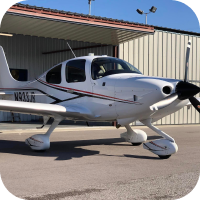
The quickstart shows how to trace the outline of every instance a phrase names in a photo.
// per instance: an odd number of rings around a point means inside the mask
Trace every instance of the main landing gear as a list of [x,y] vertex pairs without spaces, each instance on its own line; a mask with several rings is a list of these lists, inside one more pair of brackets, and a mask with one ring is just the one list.
[[27,139],[25,141],[26,144],[29,145],[32,150],[37,150],[41,151],[42,150],[46,150],[50,148],[50,139],[49,139],[51,134],[58,125],[62,120],[63,119],[54,119],[54,121],[46,133],[47,134],[40,134],[34,135]]
[[121,136],[121,138],[125,139],[126,142],[132,143],[133,146],[138,146],[140,145],[147,140],[147,135],[144,131],[136,129],[132,130],[132,129],[129,124],[127,125],[125,125],[125,127],[127,130],[127,132],[123,133],[119,136]]
[[178,151],[178,147],[176,143],[175,144],[175,140],[164,132],[152,125],[151,120],[153,119],[144,119],[146,120],[141,120],[142,123],[154,131],[158,134],[163,137],[163,139],[159,139],[145,143],[143,143],[144,142],[147,140],[147,136],[145,132],[141,130],[136,129],[134,130],[129,126],[131,125],[125,125],[125,127],[127,130],[127,132],[120,134],[121,138],[125,139],[126,142],[132,143],[133,146],[137,146],[143,144],[143,148],[148,150],[157,155],[162,159],[168,159],[171,155],[176,153]]

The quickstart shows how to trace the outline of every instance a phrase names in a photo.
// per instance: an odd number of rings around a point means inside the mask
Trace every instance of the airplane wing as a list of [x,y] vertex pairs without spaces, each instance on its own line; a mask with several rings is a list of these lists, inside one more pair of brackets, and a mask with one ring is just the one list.
[[92,117],[92,113],[86,108],[82,106],[76,105],[66,106],[50,104],[41,103],[23,102],[14,101],[4,100],[0,100],[0,111],[4,111],[9,112],[26,114],[30,114],[42,116],[47,116],[55,118],[58,117],[62,117],[64,118],[86,120],[91,118]]
[[6,91],[0,91],[0,95],[14,95],[14,92]]

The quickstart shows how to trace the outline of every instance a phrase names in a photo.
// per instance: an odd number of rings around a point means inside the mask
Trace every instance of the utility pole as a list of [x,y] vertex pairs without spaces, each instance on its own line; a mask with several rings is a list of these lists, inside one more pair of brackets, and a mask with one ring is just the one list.
[[89,8],[89,15],[91,15],[91,1],[96,1],[94,0],[88,0]]

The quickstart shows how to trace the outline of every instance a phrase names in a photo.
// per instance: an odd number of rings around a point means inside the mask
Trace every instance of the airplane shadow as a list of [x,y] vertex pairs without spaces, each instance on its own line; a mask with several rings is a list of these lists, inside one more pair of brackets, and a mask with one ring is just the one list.
[[125,157],[134,158],[144,159],[148,159],[161,160],[159,157],[145,156],[132,155],[124,154]]
[[[131,144],[123,144],[125,143],[119,144],[122,142],[124,142],[124,140],[120,138],[111,138],[107,139],[85,140],[67,141],[51,142],[51,146],[49,150],[45,151],[34,151],[29,148],[23,141],[1,140],[0,141],[0,153],[7,153],[20,155],[46,157],[56,157],[55,161],[56,160],[69,160],[73,158],[81,158],[87,156],[100,155],[99,151],[84,149],[83,146],[100,145],[118,145],[131,146]],[[155,157],[142,156],[128,155],[123,155],[127,157],[128,157],[144,159],[155,159]],[[158,136],[151,136],[147,138],[149,139],[153,137],[154,139],[161,138]]]

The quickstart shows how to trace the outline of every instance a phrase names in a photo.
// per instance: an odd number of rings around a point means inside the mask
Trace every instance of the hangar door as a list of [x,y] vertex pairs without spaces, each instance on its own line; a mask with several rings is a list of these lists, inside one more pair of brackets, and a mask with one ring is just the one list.
[[[27,70],[27,76],[28,80],[33,80],[46,71],[57,64],[66,60],[74,57],[71,51],[64,51],[58,52],[64,49],[69,49],[67,43],[68,41],[72,49],[86,47],[97,46],[97,44],[93,43],[73,41],[70,41],[55,39],[41,37],[37,37],[18,35],[13,34],[13,37],[0,36],[0,44],[4,49],[8,63],[10,69],[16,69]],[[101,47],[91,48],[87,48],[73,51],[77,57],[82,56],[86,56],[90,53],[94,53],[96,55],[104,55],[113,56],[113,46],[103,46]],[[30,121],[39,120],[38,116],[20,114],[20,121]],[[11,121],[12,117],[11,113],[7,112],[0,112],[0,121]],[[15,118],[15,121],[19,121],[19,118],[17,114],[14,114]],[[50,53],[55,51],[59,51],[55,53]]]

